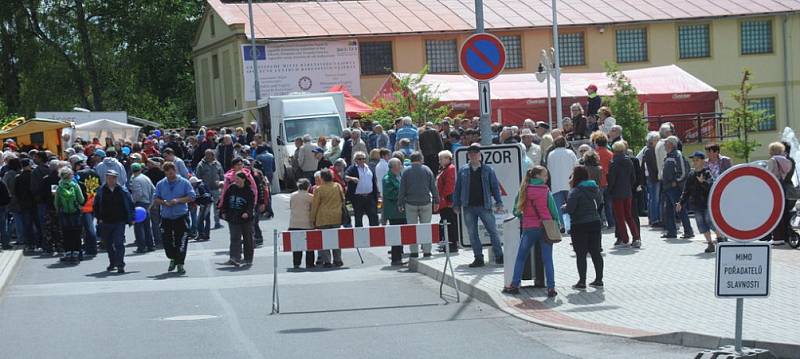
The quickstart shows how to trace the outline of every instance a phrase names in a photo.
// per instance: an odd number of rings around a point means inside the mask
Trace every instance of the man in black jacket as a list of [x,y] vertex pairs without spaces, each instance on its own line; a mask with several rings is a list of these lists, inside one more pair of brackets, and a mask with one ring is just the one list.
[[422,152],[424,159],[424,163],[432,172],[435,176],[439,171],[438,154],[444,149],[441,137],[434,127],[432,122],[428,122],[419,137],[420,152]]
[[[33,237],[36,235],[33,230],[35,224],[37,213],[35,202],[31,200],[34,197],[31,189],[32,167],[33,163],[28,157],[21,160],[22,170],[16,177],[14,189],[14,194],[18,201],[22,218],[20,218],[27,232],[24,236],[25,240],[25,253],[32,253],[38,246],[42,244],[40,237]],[[40,230],[39,236],[42,234]]]
[[98,190],[94,200],[94,211],[99,227],[99,237],[104,241],[109,260],[108,272],[116,269],[119,274],[124,273],[125,235],[125,224],[133,225],[134,208],[131,196],[125,188],[117,184],[119,174],[114,170],[108,170],[105,174],[107,182]]
[[49,175],[50,171],[48,164],[48,154],[44,151],[38,151],[33,157],[35,165],[31,173],[30,182],[30,190],[34,197],[26,197],[30,200],[32,199],[36,204],[36,216],[34,216],[34,224],[36,231],[36,240],[47,252],[51,252],[53,248],[49,248],[48,244],[45,240],[44,234],[45,226],[44,227],[46,213],[51,199],[49,187],[45,186],[44,179]]
[[651,131],[647,136],[647,145],[642,157],[643,164],[642,169],[647,171],[645,181],[648,195],[647,202],[648,215],[650,227],[659,227],[664,225],[661,223],[660,202],[661,192],[659,180],[659,174],[656,156],[655,146],[659,139],[659,133],[655,131]]
[[223,171],[227,173],[231,167],[231,163],[235,155],[235,151],[233,145],[233,141],[230,135],[225,135],[221,144],[217,148],[216,158],[219,161],[223,168]]

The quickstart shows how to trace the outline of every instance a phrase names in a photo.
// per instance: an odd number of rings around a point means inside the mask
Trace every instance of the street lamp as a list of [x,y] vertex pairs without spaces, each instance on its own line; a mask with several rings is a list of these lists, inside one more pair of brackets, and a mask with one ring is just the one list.
[[79,107],[73,107],[73,109],[71,110],[78,112],[92,112],[88,109]]
[[551,93],[550,84],[550,79],[554,72],[554,67],[551,59],[553,50],[552,48],[548,50],[543,48],[540,53],[540,60],[537,73],[535,74],[537,81],[542,82],[547,81],[547,97],[548,119],[548,126],[554,126],[552,115]]

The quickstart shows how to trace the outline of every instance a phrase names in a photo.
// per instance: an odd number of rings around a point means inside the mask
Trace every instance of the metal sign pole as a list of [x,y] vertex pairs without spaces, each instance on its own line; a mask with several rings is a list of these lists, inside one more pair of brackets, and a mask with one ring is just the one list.
[[273,244],[273,256],[274,254],[273,263],[274,261],[273,270],[273,293],[272,310],[271,314],[280,314],[279,302],[278,281],[277,277],[278,269],[278,233],[277,229],[274,229]]
[[260,99],[260,86],[258,73],[257,60],[256,39],[254,31],[253,4],[252,0],[248,0],[248,7],[250,27],[251,43],[251,59],[253,63],[254,87],[255,92],[256,104]]
[[453,286],[456,292],[457,303],[460,303],[460,294],[457,281],[454,272],[453,265],[450,258],[450,247],[448,231],[447,232],[448,222],[444,221],[440,225],[440,230],[444,232],[444,243],[445,249],[446,259],[442,273],[440,284],[440,298],[443,298],[443,289],[445,280],[447,275],[448,267],[453,281]]
[[742,345],[742,337],[743,315],[743,298],[736,298],[736,309],[735,344],[735,350],[736,354],[741,355],[743,354]]
[[[491,124],[491,105],[489,93],[489,81],[480,81],[478,86],[479,90],[479,101],[482,110],[480,114],[480,121],[481,145],[491,145],[492,141]],[[484,33],[483,0],[475,0],[476,28],[476,33]]]
[[554,56],[555,78],[556,104],[557,107],[555,112],[558,128],[562,128],[562,101],[561,94],[560,71],[559,45],[558,32],[558,28],[556,0],[552,0],[552,26],[554,50],[553,58]]

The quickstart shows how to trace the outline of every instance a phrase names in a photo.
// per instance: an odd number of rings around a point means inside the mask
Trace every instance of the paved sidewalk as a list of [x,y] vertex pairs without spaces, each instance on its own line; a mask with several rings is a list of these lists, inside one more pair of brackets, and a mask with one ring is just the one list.
[[13,250],[5,250],[0,253],[0,294],[2,294],[4,288],[11,278],[17,265],[22,257],[22,249],[17,249]]
[[[701,236],[688,240],[662,240],[660,231],[644,226],[642,230],[643,244],[641,249],[613,249],[614,234],[606,231],[603,236],[605,270],[604,275],[605,288],[600,290],[592,288],[582,291],[570,288],[578,280],[575,258],[569,237],[555,246],[554,253],[556,288],[559,294],[555,299],[548,299],[544,289],[524,288],[534,283],[524,281],[521,295],[506,295],[501,293],[504,279],[502,266],[491,264],[479,269],[467,268],[474,258],[471,249],[463,249],[452,259],[461,290],[520,318],[541,324],[567,329],[606,334],[698,347],[713,348],[726,343],[734,336],[735,300],[714,298],[715,254],[704,254],[705,243]],[[745,300],[744,335],[747,345],[770,349],[780,357],[800,357],[800,315],[797,308],[800,298],[800,251],[783,246],[773,248],[770,298]],[[441,255],[429,260],[412,261],[411,268],[438,279],[446,259]],[[594,280],[594,271],[589,258],[587,280]]]

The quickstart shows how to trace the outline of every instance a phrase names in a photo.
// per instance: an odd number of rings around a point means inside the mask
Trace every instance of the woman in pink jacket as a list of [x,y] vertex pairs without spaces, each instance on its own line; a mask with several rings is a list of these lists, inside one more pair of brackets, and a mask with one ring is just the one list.
[[548,289],[548,297],[555,297],[554,269],[552,251],[552,244],[547,243],[544,239],[544,230],[541,221],[555,219],[557,222],[559,217],[555,202],[546,183],[548,178],[548,170],[541,166],[536,166],[527,171],[515,203],[514,214],[522,219],[522,233],[511,283],[503,289],[504,293],[518,294],[525,261],[536,241],[541,241],[542,255],[545,269],[546,285]]

